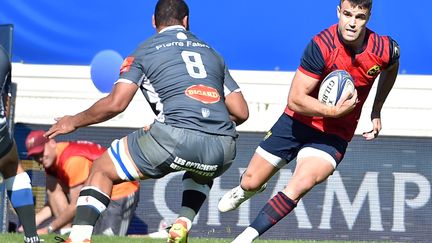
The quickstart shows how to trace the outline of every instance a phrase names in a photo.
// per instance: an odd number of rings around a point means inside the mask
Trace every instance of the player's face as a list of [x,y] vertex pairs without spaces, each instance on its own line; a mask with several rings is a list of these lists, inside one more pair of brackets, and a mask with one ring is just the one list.
[[363,9],[358,7],[360,6],[353,7],[349,1],[345,0],[340,7],[338,5],[338,19],[339,17],[338,28],[340,33],[347,44],[351,44],[362,43],[363,39],[358,38],[363,37],[366,29],[366,25],[370,17],[370,13],[369,9]]
[[44,168],[48,168],[51,167],[56,158],[56,150],[49,145],[49,143],[46,143],[45,146],[44,150],[42,153],[34,155],[33,158],[37,162],[42,164]]

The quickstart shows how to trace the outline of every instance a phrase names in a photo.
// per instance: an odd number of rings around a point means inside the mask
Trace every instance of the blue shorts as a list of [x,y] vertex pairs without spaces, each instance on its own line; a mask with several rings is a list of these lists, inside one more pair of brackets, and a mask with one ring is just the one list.
[[304,124],[283,113],[264,138],[256,151],[261,155],[268,153],[268,156],[262,156],[271,163],[280,168],[298,156],[299,151],[312,151],[312,155],[316,151],[325,156],[329,155],[328,160],[335,162],[334,167],[336,167],[342,160],[346,150],[348,142],[335,135],[322,132]]

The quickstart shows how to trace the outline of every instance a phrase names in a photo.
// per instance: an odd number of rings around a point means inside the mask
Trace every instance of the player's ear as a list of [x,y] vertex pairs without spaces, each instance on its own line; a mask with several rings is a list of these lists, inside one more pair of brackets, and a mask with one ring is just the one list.
[[185,30],[189,30],[189,17],[186,15],[182,20],[182,25],[187,29]]
[[371,16],[371,11],[369,8],[367,18],[367,22],[368,22]]
[[155,17],[156,16],[152,15],[152,25],[155,29],[156,28],[156,24]]
[[340,15],[341,13],[340,12],[341,8],[340,10],[340,5],[338,5],[337,8],[337,15],[338,19],[340,19]]

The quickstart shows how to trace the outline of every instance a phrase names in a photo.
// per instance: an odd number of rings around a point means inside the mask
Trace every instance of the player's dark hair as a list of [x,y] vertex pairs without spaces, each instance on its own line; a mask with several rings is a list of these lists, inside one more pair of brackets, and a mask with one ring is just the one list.
[[372,0],[340,0],[340,4],[339,6],[341,7],[343,2],[346,1],[348,1],[353,7],[357,7],[357,6],[362,9],[368,9],[369,11],[369,13],[372,9]]
[[185,1],[181,0],[159,0],[156,5],[154,13],[156,27],[164,26],[181,25],[182,21],[185,16],[189,16],[189,9]]

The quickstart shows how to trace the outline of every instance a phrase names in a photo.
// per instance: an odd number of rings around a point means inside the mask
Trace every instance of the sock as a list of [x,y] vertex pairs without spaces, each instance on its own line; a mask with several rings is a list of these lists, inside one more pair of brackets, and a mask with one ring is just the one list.
[[32,191],[30,178],[26,172],[23,172],[7,179],[5,181],[7,192],[8,197],[10,201],[18,216],[19,220],[23,227],[25,236],[30,239],[34,239],[38,238],[36,230],[35,215],[35,211]]
[[24,236],[24,243],[40,243],[40,239],[38,235],[37,235],[30,237]]
[[24,243],[40,243],[40,241],[39,236],[36,235],[31,237],[25,236],[24,237]]
[[189,172],[185,172],[182,179],[183,188],[182,203],[182,207],[180,210],[179,217],[183,217],[188,219],[188,230],[190,230],[193,221],[196,215],[205,201],[213,184],[213,180],[206,184],[200,184],[192,179]]
[[285,195],[283,192],[279,192],[275,196],[268,201],[261,210],[258,215],[250,226],[258,231],[259,235],[261,235],[269,229],[283,218],[288,214],[296,207],[296,203]]
[[247,227],[243,232],[234,239],[235,240],[230,243],[240,243],[251,242],[259,236],[259,234],[255,229],[251,227]]
[[81,189],[79,197],[77,202],[77,206],[76,215],[73,222],[72,231],[69,237],[73,242],[81,242],[87,239],[91,239],[93,228],[95,224],[101,213],[105,210],[108,205],[110,201],[110,197],[101,191],[96,187],[90,186],[86,186]]

